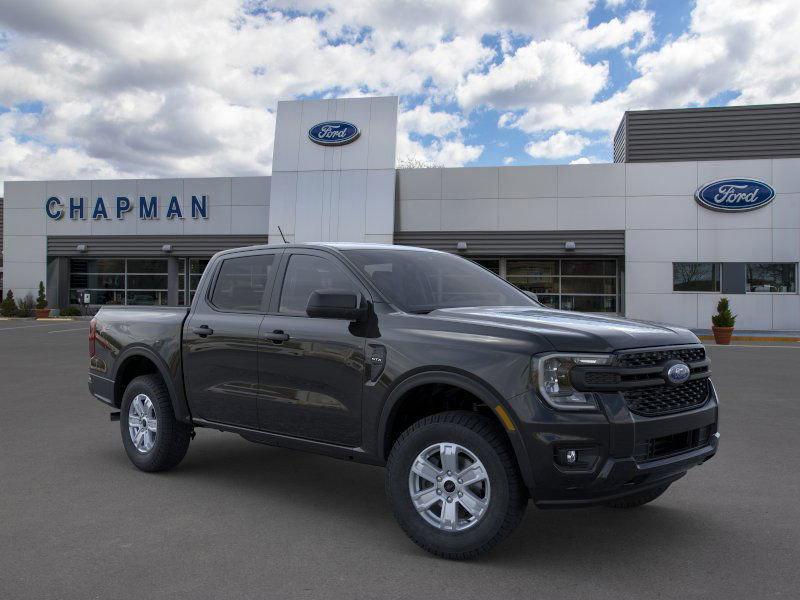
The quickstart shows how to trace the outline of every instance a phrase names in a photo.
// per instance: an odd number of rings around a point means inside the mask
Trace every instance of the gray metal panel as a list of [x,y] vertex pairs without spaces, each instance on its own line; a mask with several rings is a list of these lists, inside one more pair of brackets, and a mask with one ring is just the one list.
[[[161,247],[166,244],[172,245],[172,256],[206,257],[222,250],[245,246],[267,243],[267,235],[204,235],[182,236],[140,236],[121,235],[117,236],[47,236],[47,256],[94,256],[119,257],[140,256],[145,257],[166,256]],[[78,244],[85,244],[88,252],[82,253],[77,250]]]
[[[625,252],[624,231],[476,231],[456,232],[446,231],[418,232],[395,232],[394,239],[396,244],[415,246],[458,253],[468,256],[512,256],[529,255],[566,256],[581,255],[623,256]],[[467,243],[467,251],[457,251],[457,244],[462,241]],[[564,244],[569,241],[575,242],[576,250],[566,250]]]
[[627,135],[627,119],[629,112],[624,113],[624,114],[616,132],[614,138],[613,158],[615,163],[625,162]]
[[614,162],[645,162],[790,157],[800,156],[800,103],[767,105],[681,109],[634,111],[626,112],[618,128],[614,141]]
[[729,263],[722,263],[721,292],[729,294],[744,294],[746,291],[746,263]]
[[[0,272],[2,271],[3,261],[2,247],[3,233],[3,198],[0,198]],[[0,284],[0,290],[2,287]]]

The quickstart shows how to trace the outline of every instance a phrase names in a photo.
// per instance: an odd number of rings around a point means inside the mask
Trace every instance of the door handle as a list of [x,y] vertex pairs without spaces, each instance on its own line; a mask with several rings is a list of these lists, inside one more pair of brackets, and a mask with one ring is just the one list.
[[290,339],[290,335],[281,330],[275,330],[271,333],[265,334],[264,338],[270,340],[276,343],[280,343]]
[[206,325],[201,325],[203,326],[196,327],[192,329],[193,333],[194,333],[201,337],[206,337],[213,334],[214,330],[210,328],[210,327]]

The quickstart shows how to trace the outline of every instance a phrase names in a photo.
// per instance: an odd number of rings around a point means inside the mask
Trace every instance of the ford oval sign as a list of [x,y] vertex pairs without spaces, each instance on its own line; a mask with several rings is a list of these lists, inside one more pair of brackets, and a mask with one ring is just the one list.
[[327,121],[313,126],[309,130],[308,134],[311,141],[318,144],[328,146],[342,145],[350,143],[357,139],[360,134],[358,127],[351,123],[342,121]]
[[775,195],[773,188],[765,183],[756,180],[746,179],[728,179],[710,183],[697,190],[695,198],[699,204],[712,210],[728,212],[739,212],[753,210],[765,206],[771,202]]

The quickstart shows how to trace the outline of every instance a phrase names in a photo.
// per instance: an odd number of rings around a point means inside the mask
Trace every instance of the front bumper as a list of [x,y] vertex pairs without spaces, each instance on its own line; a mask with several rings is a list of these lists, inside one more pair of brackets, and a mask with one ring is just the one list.
[[[565,508],[600,504],[677,480],[689,469],[701,464],[714,456],[719,446],[718,419],[718,399],[712,385],[710,397],[702,407],[680,413],[654,417],[645,417],[630,413],[620,393],[602,393],[597,395],[603,411],[596,413],[564,412],[556,411],[545,405],[534,391],[513,398],[509,402],[517,417],[530,468],[529,490],[535,504],[543,508]],[[580,455],[589,457],[579,466],[567,466],[562,459],[565,449],[577,449]]]

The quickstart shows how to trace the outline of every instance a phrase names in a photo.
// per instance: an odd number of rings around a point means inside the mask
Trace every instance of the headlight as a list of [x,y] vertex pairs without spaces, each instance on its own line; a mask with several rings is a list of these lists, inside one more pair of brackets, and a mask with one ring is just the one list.
[[538,390],[545,401],[555,409],[564,410],[597,410],[597,405],[592,394],[576,391],[571,385],[570,372],[576,366],[584,366],[607,365],[611,363],[611,355],[566,354],[551,354],[534,358],[532,370]]

